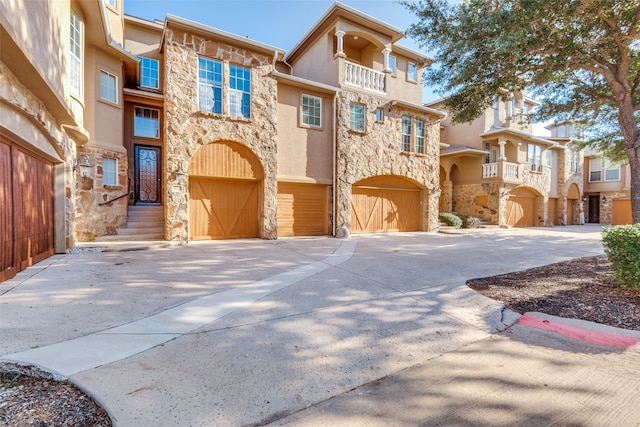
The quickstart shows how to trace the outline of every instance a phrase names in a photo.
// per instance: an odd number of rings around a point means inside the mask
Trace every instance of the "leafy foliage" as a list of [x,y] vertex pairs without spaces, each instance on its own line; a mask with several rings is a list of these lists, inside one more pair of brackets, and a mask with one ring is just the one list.
[[603,244],[608,258],[611,263],[614,274],[619,281],[622,287],[636,288],[640,289],[640,224],[619,226],[606,229],[602,231],[603,239]]
[[449,226],[451,226],[455,228],[461,228],[463,224],[462,220],[457,215],[450,213],[440,213],[439,216],[439,220],[443,222]]
[[535,114],[535,121],[554,119],[558,122],[568,120],[582,124],[589,142],[616,160],[626,159],[631,167],[631,191],[633,218],[637,223],[640,219],[640,0],[482,0],[401,0],[404,4],[419,20],[407,31],[421,46],[434,54],[434,63],[425,70],[425,82],[430,83],[439,94],[446,95],[445,105],[455,123],[469,122],[480,116],[491,104],[495,95],[505,97],[511,92],[533,90],[533,94],[542,104]]
[[472,229],[473,228],[479,228],[480,226],[480,220],[476,217],[467,215],[457,214],[456,214],[462,221],[462,228]]

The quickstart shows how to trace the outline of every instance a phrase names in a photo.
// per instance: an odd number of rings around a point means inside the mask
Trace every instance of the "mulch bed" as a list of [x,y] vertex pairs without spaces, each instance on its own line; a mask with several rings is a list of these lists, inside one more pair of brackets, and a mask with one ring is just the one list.
[[518,313],[539,312],[560,317],[580,319],[621,328],[640,331],[640,290],[621,289],[612,273],[606,255],[580,258],[514,273],[468,281],[467,285],[481,294],[504,303],[506,307]]

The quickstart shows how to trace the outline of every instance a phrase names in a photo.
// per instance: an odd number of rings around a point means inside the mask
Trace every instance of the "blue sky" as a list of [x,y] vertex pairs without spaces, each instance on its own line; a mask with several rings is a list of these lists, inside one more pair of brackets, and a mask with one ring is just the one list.
[[[280,48],[286,51],[291,50],[295,45],[332,5],[334,0],[159,0],[123,0],[126,14],[153,21],[154,19],[163,20],[167,13],[188,19]],[[342,0],[339,2],[405,31],[417,18],[396,1],[392,0]],[[404,46],[425,53],[414,40],[407,37],[398,43]],[[440,99],[429,88],[424,88],[424,102]]]

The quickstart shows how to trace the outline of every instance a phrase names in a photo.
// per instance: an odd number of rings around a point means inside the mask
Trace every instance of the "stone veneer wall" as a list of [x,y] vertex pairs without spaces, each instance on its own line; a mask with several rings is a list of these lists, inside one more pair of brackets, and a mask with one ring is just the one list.
[[[66,133],[61,125],[45,107],[38,97],[23,85],[18,79],[4,64],[0,62],[0,101],[15,109],[17,113],[24,116],[41,132],[47,137],[65,164],[64,173],[64,237],[66,249],[73,247],[74,243],[74,218],[75,204],[73,161],[76,153],[76,145],[74,140]],[[25,141],[29,144],[33,141]],[[62,228],[57,226],[56,229]]]
[[[101,205],[99,204],[129,193],[127,173],[128,167],[127,153],[123,152],[100,149],[93,147],[81,147],[77,155],[86,154],[92,167],[86,179],[82,178],[80,169],[76,172],[76,188],[77,200],[75,212],[75,233],[77,241],[91,241],[100,236],[117,234],[117,229],[126,225],[127,219],[127,195],[111,203]],[[102,157],[116,158],[118,163],[118,186],[102,185]]]
[[[347,227],[351,231],[351,197],[352,185],[360,180],[376,176],[391,175],[409,178],[424,188],[423,195],[423,208],[422,229],[427,232],[438,227],[438,216],[439,160],[439,121],[429,114],[396,106],[392,107],[388,99],[343,89],[339,98],[338,107],[336,170],[337,181],[336,208],[336,222],[337,228]],[[401,128],[401,115],[408,115],[426,121],[425,154],[405,153],[400,152]],[[363,104],[366,108],[365,133],[355,132],[349,129],[349,108],[351,102]],[[375,121],[374,114],[377,107],[384,107],[384,120],[381,124]]]
[[[260,220],[260,237],[267,239],[276,239],[277,173],[276,139],[277,131],[277,88],[275,79],[271,76],[273,58],[268,56],[175,30],[165,28],[164,60],[165,64],[165,151],[164,174],[166,194],[165,219],[165,239],[187,241],[189,234],[189,223],[188,200],[189,196],[188,179],[181,183],[177,182],[175,171],[179,165],[188,173],[188,165],[198,149],[207,144],[219,141],[231,141],[247,146],[261,162],[264,174],[262,189]],[[252,68],[251,118],[247,119],[209,113],[199,111],[197,102],[198,78],[198,55],[202,55],[223,61],[226,70],[225,81],[228,87],[228,62]]]

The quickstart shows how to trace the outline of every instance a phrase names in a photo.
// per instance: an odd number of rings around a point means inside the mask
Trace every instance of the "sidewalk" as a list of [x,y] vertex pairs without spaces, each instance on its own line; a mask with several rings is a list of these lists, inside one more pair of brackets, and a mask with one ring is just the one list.
[[[496,335],[517,320],[501,304],[477,294],[464,285],[466,279],[509,272],[582,256],[602,254],[598,227],[550,229],[498,230],[480,234],[455,236],[426,233],[360,236],[347,241],[330,238],[222,241],[127,252],[103,252],[59,256],[35,274],[30,268],[0,286],[1,352],[3,359],[34,363],[71,380],[93,396],[109,412],[116,426],[165,426],[258,425],[274,421],[314,426],[315,408],[339,402],[382,381],[431,365],[446,378],[428,377],[415,387],[435,388],[434,380],[451,382],[466,390],[465,380],[441,370],[436,363],[477,347],[477,357],[458,358],[473,372],[482,360],[520,359],[519,353],[532,359],[512,369],[525,385],[557,357],[569,366],[587,363],[604,371],[594,381],[610,381],[610,390],[600,397],[587,394],[570,403],[563,402],[562,386],[582,388],[582,378],[571,376],[539,397],[549,408],[558,407],[554,420],[592,399],[608,407],[629,390],[614,383],[634,377],[638,347],[609,349],[585,344],[521,324]],[[420,418],[444,416],[408,387],[407,392],[389,395],[397,406],[380,422],[403,425],[408,403],[414,402]],[[361,424],[358,411],[335,412],[336,425],[368,425],[375,408],[364,405]],[[502,395],[488,394],[497,408],[506,403]],[[500,373],[498,364],[485,362],[485,369]],[[515,424],[532,419],[525,410]],[[617,365],[615,371],[602,370],[609,363]],[[611,408],[633,415],[617,404]],[[478,387],[479,397],[488,392]]]

